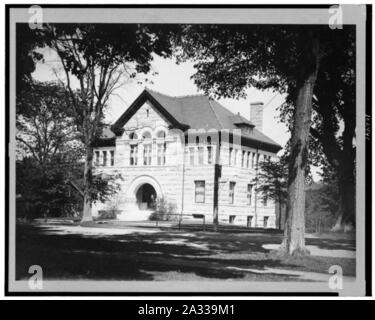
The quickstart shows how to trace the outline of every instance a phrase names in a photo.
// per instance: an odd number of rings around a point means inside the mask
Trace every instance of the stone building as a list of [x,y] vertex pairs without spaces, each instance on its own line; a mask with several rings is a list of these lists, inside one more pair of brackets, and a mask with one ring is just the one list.
[[104,130],[102,138],[98,141],[94,151],[95,170],[104,174],[121,174],[121,191],[109,203],[96,203],[93,208],[94,215],[100,211],[114,208],[120,212],[117,218],[123,220],[139,220],[148,219],[155,210],[156,201],[161,199],[172,208],[175,214],[182,214],[185,220],[197,214],[204,214],[208,222],[217,214],[219,222],[270,228],[275,228],[275,204],[256,193],[254,182],[260,161],[271,158],[277,159],[276,154],[281,148],[277,143],[262,133],[263,103],[255,103],[250,106],[251,121],[238,114],[234,114],[214,100],[202,95],[172,97],[145,89],[110,129]]

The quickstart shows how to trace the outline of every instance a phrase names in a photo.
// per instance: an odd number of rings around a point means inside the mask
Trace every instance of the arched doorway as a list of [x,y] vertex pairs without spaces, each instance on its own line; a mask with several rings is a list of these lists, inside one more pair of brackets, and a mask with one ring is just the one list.
[[123,207],[123,212],[121,216],[117,216],[119,220],[128,221],[139,221],[148,220],[151,215],[154,211],[151,199],[153,195],[154,199],[162,199],[164,196],[163,191],[160,184],[154,177],[147,175],[142,175],[135,178],[130,182],[129,186],[126,191],[124,200],[126,204]]
[[136,195],[136,199],[137,205],[139,210],[150,210],[155,209],[155,203],[157,195],[156,191],[152,185],[148,183],[143,183],[145,184],[140,185],[135,194]]

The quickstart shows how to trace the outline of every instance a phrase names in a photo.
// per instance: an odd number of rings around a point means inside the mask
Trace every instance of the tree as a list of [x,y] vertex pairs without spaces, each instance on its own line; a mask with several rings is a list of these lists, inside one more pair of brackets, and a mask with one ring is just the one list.
[[[339,205],[336,214],[336,223],[333,230],[343,230],[354,225],[355,221],[355,157],[356,153],[355,140],[356,111],[355,106],[355,27],[346,27],[345,32],[337,33],[335,41],[331,43],[331,48],[336,55],[323,55],[320,62],[323,71],[319,73],[314,91],[313,112],[313,121],[310,131],[310,157],[313,164],[322,167],[327,178],[334,172],[335,178],[330,181],[337,183],[339,195]],[[284,104],[281,108],[283,122],[289,125],[293,112],[294,105]]]
[[16,86],[17,96],[23,90],[27,89],[32,82],[32,78],[31,74],[35,71],[35,67],[36,63],[43,60],[43,55],[35,49],[43,45],[43,38],[40,37],[38,33],[37,33],[29,27],[29,24],[23,23],[17,23],[16,28],[16,48],[17,46],[16,55]]
[[320,233],[324,231],[328,231],[333,225],[339,201],[337,183],[314,183],[307,189],[306,194],[306,228],[311,232],[316,232]]
[[30,211],[24,214],[30,217],[43,215],[48,212],[53,215],[60,215],[64,213],[64,208],[71,205],[75,205],[79,199],[75,194],[71,195],[66,180],[76,177],[83,151],[79,133],[76,129],[70,111],[70,101],[66,99],[65,89],[57,84],[52,82],[42,83],[30,80],[17,92],[16,107],[16,137],[17,145],[16,182],[17,194],[21,195],[23,201]]
[[[65,88],[58,84],[49,82],[45,83],[30,81],[17,95],[17,105],[16,121],[17,131],[16,135],[17,145],[16,182],[17,194],[21,195],[23,201],[30,210],[24,214],[32,217],[44,215],[48,211],[50,215],[63,215],[68,207],[75,207],[76,211],[81,208],[82,199],[80,194],[71,190],[71,181],[81,187],[84,149],[81,139],[81,134],[76,128],[72,114],[70,97],[66,95]],[[115,181],[120,177],[108,177],[100,175],[93,176],[92,201],[109,199],[120,187]]]
[[103,112],[112,93],[120,86],[124,77],[134,77],[138,73],[149,73],[152,59],[152,52],[165,57],[171,53],[167,36],[169,32],[161,32],[163,27],[156,26],[152,28],[146,25],[86,24],[48,24],[40,32],[47,45],[55,50],[59,58],[65,74],[64,84],[70,95],[74,117],[78,128],[82,135],[85,151],[84,185],[83,189],[84,197],[83,222],[92,220],[91,209],[93,200],[92,196],[93,180],[93,145],[103,126]]
[[285,205],[287,197],[287,163],[284,158],[281,158],[280,161],[273,161],[268,159],[259,163],[259,170],[257,175],[254,179],[254,183],[257,187],[256,188],[256,192],[261,194],[264,200],[268,198],[274,200],[278,205],[279,212],[278,213],[278,227],[281,231],[282,227],[282,209],[283,205]]
[[325,26],[303,26],[215,25],[189,25],[184,28],[182,36],[175,41],[182,49],[181,60],[192,59],[195,63],[196,73],[192,76],[196,84],[207,93],[223,97],[245,97],[245,88],[252,86],[262,90],[271,89],[287,94],[288,100],[293,106],[292,134],[290,144],[290,154],[288,183],[287,214],[287,220],[282,247],[282,251],[287,254],[303,254],[307,253],[305,246],[305,221],[304,217],[305,205],[305,182],[306,170],[309,152],[309,131],[311,124],[312,104],[313,94],[317,77],[320,70],[320,61],[323,56],[337,54],[330,47],[338,33],[346,30],[332,30]]
[[47,165],[52,162],[69,163],[74,163],[81,159],[83,152],[83,146],[80,142],[80,134],[76,129],[70,106],[70,100],[66,96],[65,88],[53,82],[42,83],[38,82],[30,82],[28,87],[19,92],[17,96],[16,109],[16,127],[17,129],[16,138],[18,145],[17,152],[19,158],[30,157],[43,169]]

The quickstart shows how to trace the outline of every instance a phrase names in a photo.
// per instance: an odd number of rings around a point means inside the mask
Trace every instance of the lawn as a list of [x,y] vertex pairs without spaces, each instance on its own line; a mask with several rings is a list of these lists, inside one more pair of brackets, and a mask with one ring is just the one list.
[[25,279],[29,277],[28,270],[30,265],[41,265],[45,279],[148,280],[215,280],[223,279],[257,281],[321,281],[328,276],[328,270],[331,265],[341,265],[345,277],[355,277],[355,242],[352,235],[336,235],[308,236],[307,244],[313,254],[303,258],[282,259],[276,253],[277,245],[281,243],[282,235],[277,232],[232,228],[224,228],[218,232],[202,231],[192,228],[179,229],[132,226],[124,224],[93,225],[85,227],[77,225],[65,226],[18,224],[16,230],[16,279]]

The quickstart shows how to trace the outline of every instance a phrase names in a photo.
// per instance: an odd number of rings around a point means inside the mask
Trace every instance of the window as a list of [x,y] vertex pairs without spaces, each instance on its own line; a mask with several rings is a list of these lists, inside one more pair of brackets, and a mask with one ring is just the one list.
[[256,166],[258,166],[260,158],[260,154],[258,153],[257,152],[256,159]]
[[159,138],[165,138],[166,136],[166,134],[164,130],[161,130],[157,132],[156,137]]
[[166,143],[159,143],[157,146],[157,164],[160,165],[165,165],[166,161]]
[[199,164],[203,164],[204,162],[204,148],[202,147],[198,147],[198,158]]
[[250,166],[250,164],[251,152],[248,152],[247,155],[247,163],[246,167],[249,168]]
[[137,134],[133,132],[129,134],[129,138],[132,140],[137,140],[138,138]]
[[268,194],[266,193],[263,197],[262,204],[263,202],[263,206],[267,206],[268,200]]
[[237,183],[233,182],[230,182],[229,185],[229,203],[232,204],[234,203],[234,194],[235,184]]
[[210,164],[212,163],[212,153],[211,138],[209,135],[207,138],[207,163]]
[[254,162],[255,154],[256,153],[252,152],[251,167],[252,168],[254,168]]
[[189,149],[190,161],[190,165],[192,165],[193,167],[195,160],[195,149],[194,147],[190,147]]
[[229,148],[229,165],[233,165],[233,148]]
[[110,160],[111,166],[114,166],[114,152],[115,154],[114,150],[111,150],[110,153]]
[[150,140],[151,138],[151,133],[147,131],[145,133],[144,131],[142,138],[145,140]]
[[245,162],[246,158],[245,160],[246,156],[246,151],[242,151],[242,155],[241,164],[242,167],[245,167]]
[[229,223],[232,224],[234,223],[236,216],[234,215],[230,215],[229,218]]
[[100,165],[100,153],[99,151],[95,151],[95,165],[98,166]]
[[247,227],[250,227],[248,228],[252,227],[252,224],[253,216],[247,216]]
[[247,187],[247,204],[250,205],[251,205],[252,197],[252,192],[253,186],[252,184],[248,184]]
[[103,166],[106,166],[107,164],[107,151],[103,151]]
[[130,165],[137,165],[138,155],[138,146],[136,145],[131,145],[130,148]]
[[205,201],[205,181],[195,181],[195,202],[198,203],[204,203]]
[[236,166],[237,162],[237,150],[234,150],[233,155],[234,153],[233,165]]
[[152,145],[150,144],[146,144],[144,145],[143,160],[143,164],[146,165],[151,165],[152,148]]
[[268,223],[269,217],[268,216],[264,216],[263,220],[263,224],[264,228],[267,228],[268,227]]
[[207,160],[208,164],[212,164],[212,146],[207,146]]
[[148,119],[149,115],[149,109],[146,109],[146,116]]

